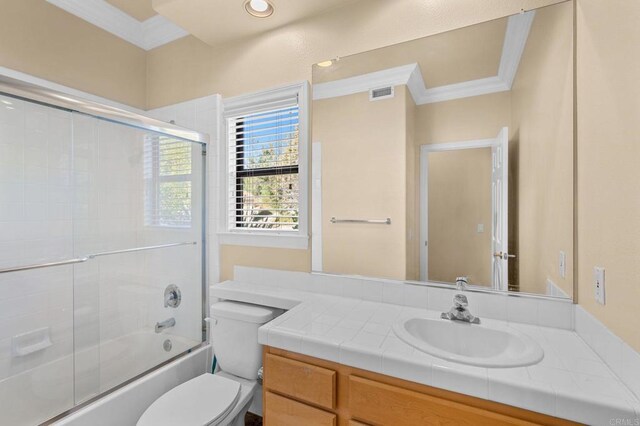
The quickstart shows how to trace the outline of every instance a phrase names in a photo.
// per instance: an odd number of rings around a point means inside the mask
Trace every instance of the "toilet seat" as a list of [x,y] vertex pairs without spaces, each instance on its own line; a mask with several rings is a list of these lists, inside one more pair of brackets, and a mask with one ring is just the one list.
[[138,421],[136,426],[214,426],[221,423],[235,407],[240,397],[241,384],[236,381],[217,375],[205,373],[174,388],[160,397],[146,410]]

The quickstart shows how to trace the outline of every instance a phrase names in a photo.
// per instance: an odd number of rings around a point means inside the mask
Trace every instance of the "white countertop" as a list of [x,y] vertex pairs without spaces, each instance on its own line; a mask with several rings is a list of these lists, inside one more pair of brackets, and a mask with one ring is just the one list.
[[[634,424],[640,416],[640,403],[634,395],[574,331],[487,319],[482,319],[483,325],[506,324],[534,339],[545,351],[544,359],[535,366],[511,368],[480,368],[446,361],[426,354],[401,341],[390,328],[394,323],[405,318],[428,315],[439,319],[440,312],[385,303],[374,302],[263,285],[229,281],[209,287],[211,297],[276,307],[289,310],[259,329],[259,343],[266,345],[378,373],[592,425]],[[616,419],[632,419],[632,423],[615,423]]]

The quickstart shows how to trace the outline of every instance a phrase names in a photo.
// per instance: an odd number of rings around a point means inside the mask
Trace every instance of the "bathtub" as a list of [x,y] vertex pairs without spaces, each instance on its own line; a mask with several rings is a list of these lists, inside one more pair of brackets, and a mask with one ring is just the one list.
[[134,426],[141,415],[156,399],[176,386],[202,374],[208,370],[211,354],[211,345],[205,345],[178,359],[165,365],[154,371],[77,410],[73,413],[51,424],[58,426],[115,426]]
[[[86,404],[55,424],[86,425],[119,425],[134,424],[147,406],[140,402],[146,397],[150,403],[163,393],[181,383],[207,371],[209,347],[202,345],[197,341],[170,334],[170,330],[157,334],[152,330],[144,330],[103,342],[99,345],[80,349],[71,354],[70,345],[66,345],[67,353],[45,363],[47,351],[55,350],[55,345],[41,352],[28,355],[33,361],[44,360],[40,365],[0,381],[0,411],[2,415],[0,424],[15,426],[38,424],[73,408],[75,404]],[[149,370],[199,345],[200,347],[117,390],[95,401],[96,397]],[[73,419],[82,419],[96,410],[104,417],[86,422]],[[126,408],[135,408],[143,406],[140,412]]]
[[[152,330],[133,333],[104,343],[100,345],[99,358],[99,373],[95,369],[97,362],[76,370],[77,381],[84,377],[100,380],[83,395],[79,395],[78,389],[76,389],[76,397],[78,401],[82,401],[108,390],[198,345],[200,342],[192,340],[179,336],[172,335],[168,332],[157,334]],[[169,342],[170,348],[164,349],[165,342]],[[84,355],[81,350],[76,356],[81,357]]]

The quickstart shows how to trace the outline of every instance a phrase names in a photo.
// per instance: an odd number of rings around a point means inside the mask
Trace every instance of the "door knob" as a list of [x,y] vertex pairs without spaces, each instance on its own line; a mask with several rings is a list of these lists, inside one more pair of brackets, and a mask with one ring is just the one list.
[[510,258],[515,258],[516,256],[516,255],[505,253],[507,252],[499,252],[492,255],[495,257],[500,258],[504,260],[508,260]]

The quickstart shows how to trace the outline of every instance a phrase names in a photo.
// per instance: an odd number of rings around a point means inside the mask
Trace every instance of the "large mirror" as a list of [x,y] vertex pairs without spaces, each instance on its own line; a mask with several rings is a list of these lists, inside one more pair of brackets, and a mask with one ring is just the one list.
[[573,3],[569,1],[504,18],[318,64],[313,67],[312,143],[313,269],[326,273],[455,284],[459,277],[480,288],[563,297],[573,296],[574,188],[574,114]]

